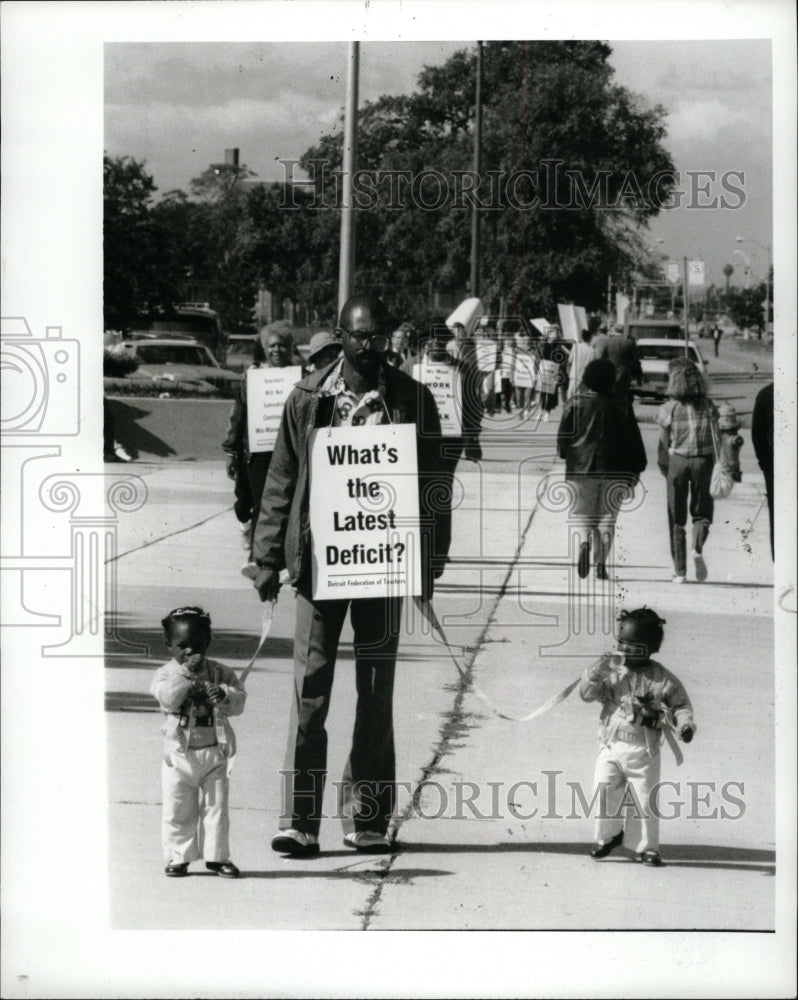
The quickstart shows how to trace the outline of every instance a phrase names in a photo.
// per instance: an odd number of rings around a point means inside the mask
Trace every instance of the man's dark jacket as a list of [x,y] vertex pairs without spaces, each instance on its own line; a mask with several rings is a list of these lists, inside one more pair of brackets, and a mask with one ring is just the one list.
[[[278,570],[287,567],[292,584],[309,587],[311,570],[309,499],[309,439],[313,428],[329,426],[333,417],[334,395],[322,395],[321,387],[336,362],[308,376],[292,390],[286,402],[264,491],[254,538],[254,559],[260,567]],[[431,391],[403,372],[383,364],[378,385],[393,423],[416,424],[419,479],[419,507],[422,531],[434,537],[434,553],[422,537],[422,576],[426,581],[433,566],[442,567],[448,552],[451,534],[451,501],[442,496],[437,483],[441,436],[439,416]]]

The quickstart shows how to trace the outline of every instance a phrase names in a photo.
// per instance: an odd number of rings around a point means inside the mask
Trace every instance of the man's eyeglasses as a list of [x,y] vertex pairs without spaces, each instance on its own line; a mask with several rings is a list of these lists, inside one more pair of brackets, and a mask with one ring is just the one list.
[[353,332],[340,327],[338,332],[345,333],[357,344],[363,346],[368,342],[375,351],[383,351],[387,348],[389,340],[388,336],[368,331],[359,331]]

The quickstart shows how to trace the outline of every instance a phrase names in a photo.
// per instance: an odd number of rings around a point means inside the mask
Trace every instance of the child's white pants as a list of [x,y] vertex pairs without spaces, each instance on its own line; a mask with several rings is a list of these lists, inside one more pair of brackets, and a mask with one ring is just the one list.
[[225,861],[230,859],[229,838],[229,780],[227,772],[228,762],[218,745],[181,753],[169,753],[162,763],[162,782],[163,804],[162,833],[164,856],[167,861],[179,863],[190,862],[202,857],[207,861]]
[[602,745],[597,759],[594,780],[594,790],[602,789],[598,804],[599,808],[595,825],[595,840],[605,842],[624,830],[624,846],[633,851],[659,850],[659,817],[653,813],[649,801],[652,788],[658,784],[660,776],[660,752],[650,755],[645,745],[613,741],[610,746]]

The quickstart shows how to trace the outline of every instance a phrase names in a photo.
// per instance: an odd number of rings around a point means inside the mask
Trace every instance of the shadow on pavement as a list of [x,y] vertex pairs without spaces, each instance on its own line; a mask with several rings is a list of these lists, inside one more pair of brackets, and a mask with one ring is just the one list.
[[[707,845],[666,845],[661,850],[663,866],[684,867],[719,868],[775,874],[775,851],[770,850]],[[504,852],[558,854],[588,856],[593,842],[546,842],[523,841],[485,845],[481,844],[445,844],[435,843],[425,844],[400,841],[399,846],[402,852],[435,853],[500,853]],[[598,863],[603,864],[634,860],[632,855],[619,853]]]

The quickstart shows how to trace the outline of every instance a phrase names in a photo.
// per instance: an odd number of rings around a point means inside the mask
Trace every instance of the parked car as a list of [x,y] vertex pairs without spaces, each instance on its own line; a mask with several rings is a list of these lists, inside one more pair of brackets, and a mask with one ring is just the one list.
[[222,368],[208,347],[195,341],[169,338],[126,340],[124,347],[126,355],[138,362],[138,368],[126,378],[131,381],[142,380],[163,383],[164,391],[168,391],[170,385],[180,385],[210,394],[217,392],[229,397],[242,377],[239,373]]
[[624,325],[624,332],[626,336],[630,336],[639,342],[642,339],[667,339],[684,341],[684,324],[677,319],[659,318],[641,318],[633,319],[627,316]]
[[219,314],[210,308],[208,303],[191,302],[178,304],[166,312],[141,319],[131,334],[131,339],[164,339],[197,341],[208,348],[220,364],[224,364],[227,347],[227,337],[222,328]]
[[[667,399],[668,374],[668,365],[671,360],[685,356],[685,341],[659,338],[637,340],[637,347],[642,369],[647,380],[642,386],[633,386],[633,392],[637,397],[659,400]],[[695,363],[706,378],[708,363],[692,341],[688,341],[686,356]]]
[[231,370],[241,372],[245,371],[253,362],[253,354],[255,345],[257,341],[257,334],[234,334],[229,337],[226,360],[226,367]]

